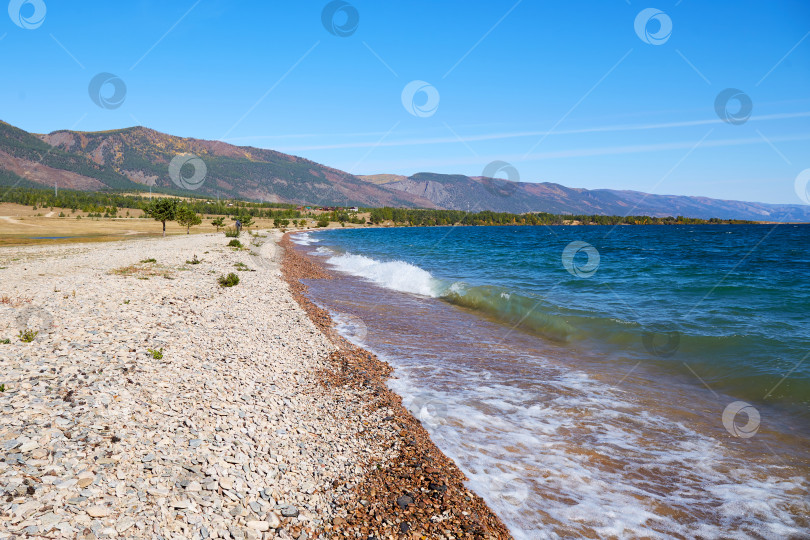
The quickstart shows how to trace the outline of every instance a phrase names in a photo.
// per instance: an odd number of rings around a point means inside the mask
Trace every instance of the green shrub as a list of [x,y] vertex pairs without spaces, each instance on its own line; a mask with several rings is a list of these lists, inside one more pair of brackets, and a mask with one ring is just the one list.
[[0,392],[5,392],[6,388],[5,384],[0,384]]
[[151,263],[156,263],[156,259],[152,258],[148,258],[141,261],[140,262],[144,264]]
[[234,238],[238,237],[240,233],[239,232],[235,227],[230,227],[225,229],[224,233],[226,237],[229,237]]
[[192,265],[196,265],[201,263],[202,262],[195,254],[191,260],[187,260],[186,263],[187,264]]
[[0,339],[0,344],[10,344],[11,342],[11,340],[7,338],[3,338],[5,339]]
[[229,247],[241,248],[242,246],[241,242],[240,241],[236,239],[232,239],[227,245]]
[[149,348],[147,350],[151,355],[153,359],[155,359],[159,360],[163,358],[163,347],[158,350],[157,350]]
[[317,221],[317,227],[322,227],[320,228],[326,227],[330,224],[329,223],[328,219],[321,219]]
[[19,338],[21,342],[28,343],[32,342],[40,332],[27,329],[19,332]]
[[221,276],[218,280],[221,287],[231,287],[237,285],[239,282],[239,278],[235,273],[230,273],[226,276]]
[[[234,266],[239,271],[255,271],[248,267],[248,266],[241,262],[237,262]],[[250,253],[253,254],[253,252]]]

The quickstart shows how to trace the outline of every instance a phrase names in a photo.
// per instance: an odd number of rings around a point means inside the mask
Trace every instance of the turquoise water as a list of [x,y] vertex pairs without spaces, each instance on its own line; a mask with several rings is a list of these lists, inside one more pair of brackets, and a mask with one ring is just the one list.
[[[344,254],[337,267],[366,276],[382,286],[435,297],[464,306],[550,340],[624,350],[632,358],[682,371],[684,361],[710,386],[746,399],[776,401],[802,406],[810,405],[810,360],[801,362],[810,352],[810,225],[756,226],[539,227],[493,227],[339,230],[317,234],[321,242]],[[573,257],[573,274],[562,263],[563,250],[570,242],[585,242],[598,252],[598,265],[589,276],[587,246]],[[397,268],[397,261],[425,270],[429,276],[408,267]],[[369,265],[363,256],[381,264]],[[577,275],[577,266],[586,271]]]
[[301,249],[333,270],[336,280],[308,280],[312,299],[332,312],[343,335],[380,355],[396,368],[390,384],[444,452],[458,463],[474,488],[504,520],[517,538],[619,537],[684,538],[807,538],[810,527],[810,358],[810,318],[806,315],[810,302],[810,226],[561,227],[469,227],[332,230],[294,236]]

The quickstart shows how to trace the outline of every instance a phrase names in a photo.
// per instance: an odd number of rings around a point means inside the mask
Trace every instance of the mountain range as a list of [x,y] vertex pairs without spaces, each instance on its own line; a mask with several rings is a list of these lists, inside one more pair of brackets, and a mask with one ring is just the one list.
[[302,158],[266,149],[236,146],[221,142],[179,137],[140,127],[98,132],[58,131],[47,134],[33,134],[0,121],[0,186],[53,187],[92,191],[105,190],[143,191],[149,189],[173,193],[328,206],[386,206],[508,212],[545,212],[557,214],[678,216],[769,221],[810,221],[810,206],[756,203],[688,196],[660,195],[625,190],[572,188],[549,182],[516,182],[495,178],[425,173],[409,176],[389,175],[357,176]]

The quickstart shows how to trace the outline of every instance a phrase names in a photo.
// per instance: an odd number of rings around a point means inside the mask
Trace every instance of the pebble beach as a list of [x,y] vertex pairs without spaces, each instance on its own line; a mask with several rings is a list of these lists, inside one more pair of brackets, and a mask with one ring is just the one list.
[[[108,243],[13,247],[0,250],[0,341],[0,390],[0,539],[25,538],[509,538],[506,528],[477,495],[466,489],[462,472],[431,443],[425,431],[384,384],[391,369],[368,353],[352,347],[332,331],[329,317],[307,301],[298,279],[313,273],[278,243],[282,233],[271,231],[256,237],[242,235],[243,248],[230,248],[222,234],[192,235]],[[232,273],[240,276],[238,286],[222,287],[217,278]],[[19,338],[27,329],[34,335],[29,343]]]

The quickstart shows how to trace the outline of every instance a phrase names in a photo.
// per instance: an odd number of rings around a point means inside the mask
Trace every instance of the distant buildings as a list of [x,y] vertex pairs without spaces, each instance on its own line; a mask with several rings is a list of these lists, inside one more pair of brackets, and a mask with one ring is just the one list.
[[[335,211],[339,211],[358,212],[358,207],[349,207],[330,206],[326,207],[322,207],[318,210],[330,212]],[[311,209],[308,206],[307,209]]]
[[359,211],[358,207],[348,207],[328,206],[316,208],[312,206],[297,206],[296,210],[300,212],[302,211],[315,209],[315,210],[327,212],[340,211],[357,212]]

